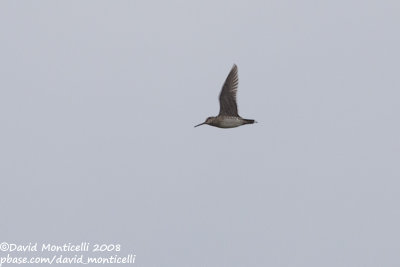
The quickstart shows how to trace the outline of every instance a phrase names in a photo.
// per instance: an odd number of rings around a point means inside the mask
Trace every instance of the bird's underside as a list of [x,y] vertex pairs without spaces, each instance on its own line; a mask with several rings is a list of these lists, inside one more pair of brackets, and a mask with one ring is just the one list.
[[215,122],[210,123],[209,125],[221,128],[234,128],[243,125],[247,124],[251,124],[255,122],[254,120],[244,119],[240,117],[224,116],[217,116],[219,117],[215,117]]

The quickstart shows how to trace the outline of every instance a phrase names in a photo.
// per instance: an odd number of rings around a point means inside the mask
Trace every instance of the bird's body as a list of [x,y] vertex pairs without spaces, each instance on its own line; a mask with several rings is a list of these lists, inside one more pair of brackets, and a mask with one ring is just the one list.
[[247,124],[252,124],[257,121],[249,119],[244,119],[239,116],[237,107],[236,98],[236,94],[238,86],[238,70],[236,65],[234,65],[231,70],[223,86],[219,97],[220,107],[220,111],[219,115],[215,117],[211,117],[207,118],[205,122],[195,126],[196,127],[205,124],[221,128],[232,128]]
[[232,128],[247,124],[251,124],[255,122],[256,121],[252,120],[244,119],[239,116],[218,116],[216,117],[209,117],[211,118],[207,124],[209,124],[209,125],[221,128]]

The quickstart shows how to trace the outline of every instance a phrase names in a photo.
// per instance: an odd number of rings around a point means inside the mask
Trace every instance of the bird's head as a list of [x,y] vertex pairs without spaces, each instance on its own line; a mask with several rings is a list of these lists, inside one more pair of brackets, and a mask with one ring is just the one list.
[[205,120],[206,121],[202,123],[195,126],[193,127],[197,127],[202,125],[207,124],[211,125],[215,117],[209,117]]

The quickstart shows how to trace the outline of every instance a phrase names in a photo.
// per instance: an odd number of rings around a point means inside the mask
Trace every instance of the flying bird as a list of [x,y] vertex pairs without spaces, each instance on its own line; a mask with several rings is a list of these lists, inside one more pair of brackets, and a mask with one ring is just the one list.
[[197,127],[201,125],[207,124],[211,126],[222,128],[232,128],[247,124],[252,124],[257,122],[251,119],[245,119],[239,116],[238,111],[236,97],[238,86],[238,67],[234,64],[230,72],[227,77],[219,95],[220,109],[218,116],[214,117],[209,117],[202,123],[193,127]]

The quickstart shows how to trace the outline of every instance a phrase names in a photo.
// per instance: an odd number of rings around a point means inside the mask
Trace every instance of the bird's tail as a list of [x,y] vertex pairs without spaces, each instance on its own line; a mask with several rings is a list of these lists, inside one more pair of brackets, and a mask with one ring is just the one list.
[[250,119],[244,119],[245,124],[249,124],[258,123],[254,120]]

